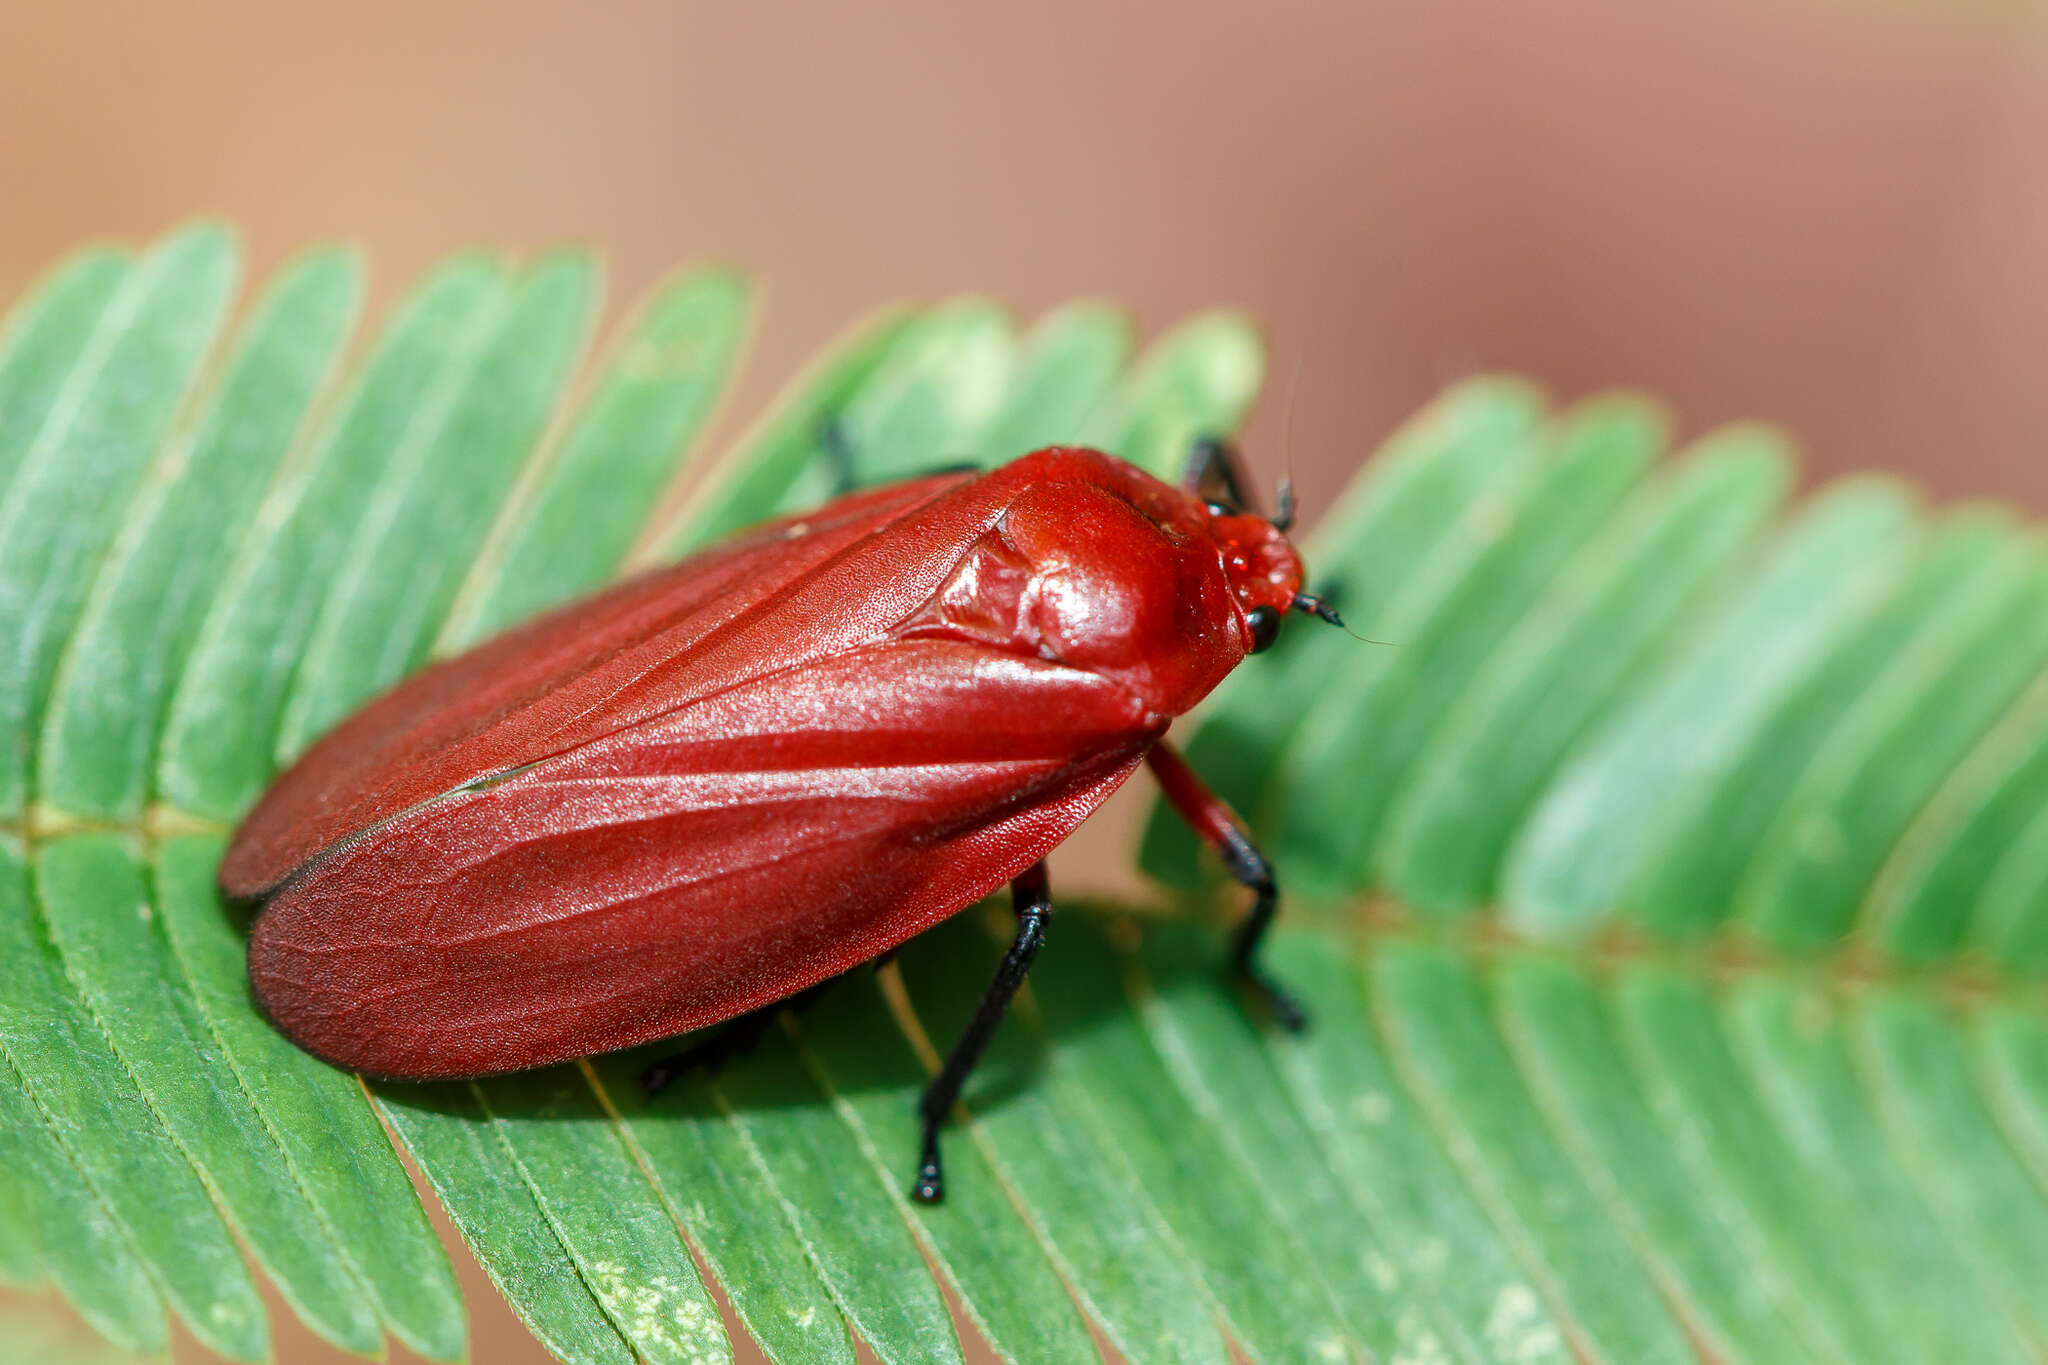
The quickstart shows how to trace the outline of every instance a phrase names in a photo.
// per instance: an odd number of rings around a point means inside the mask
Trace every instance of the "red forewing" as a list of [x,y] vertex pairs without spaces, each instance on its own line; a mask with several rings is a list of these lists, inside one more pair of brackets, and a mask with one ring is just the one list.
[[696,675],[707,689],[771,668],[794,651],[827,652],[846,638],[841,632],[808,633],[774,606],[795,585],[821,579],[852,593],[866,564],[835,565],[848,550],[871,544],[878,529],[966,481],[963,475],[893,486],[848,499],[808,519],[783,522],[543,617],[405,682],[331,731],[267,791],[238,832],[219,873],[223,889],[238,900],[262,896],[328,845],[436,796],[563,751],[612,731],[654,709],[687,703],[689,695],[648,697],[644,679],[672,674],[676,663],[720,632],[729,637],[714,659],[702,657]]
[[1054,846],[1132,770],[1157,728],[1121,689],[1089,673],[954,641],[902,641],[846,653],[720,692],[504,781],[416,808],[323,858],[313,874],[288,883],[259,917],[250,959],[258,990],[273,1018],[315,1051],[365,1072],[395,1076],[470,1075],[534,1065],[674,1034],[768,1003],[875,956],[1007,881]]

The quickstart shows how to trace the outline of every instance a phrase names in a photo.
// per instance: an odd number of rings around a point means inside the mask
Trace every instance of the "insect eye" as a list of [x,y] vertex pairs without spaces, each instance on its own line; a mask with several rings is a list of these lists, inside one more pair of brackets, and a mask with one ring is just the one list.
[[1236,515],[1236,511],[1224,502],[1212,499],[1206,502],[1206,509],[1212,518],[1221,518]]
[[1262,605],[1251,608],[1246,614],[1246,621],[1251,631],[1253,640],[1251,653],[1259,653],[1270,647],[1277,638],[1281,623],[1281,614],[1271,607]]

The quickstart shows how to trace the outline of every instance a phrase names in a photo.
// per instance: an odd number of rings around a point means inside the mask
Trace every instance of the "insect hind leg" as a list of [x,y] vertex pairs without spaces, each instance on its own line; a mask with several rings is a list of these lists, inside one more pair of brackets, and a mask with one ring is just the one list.
[[819,432],[818,445],[824,456],[831,479],[831,496],[837,499],[857,491],[861,486],[855,450],[842,417],[835,414],[826,420]]
[[783,1010],[801,1013],[841,978],[835,976],[794,995],[718,1024],[704,1039],[648,1065],[638,1077],[642,1093],[650,1098],[680,1078],[696,1070],[713,1075],[727,1063],[756,1049]]
[[975,1013],[951,1051],[938,1075],[926,1086],[919,1103],[922,1134],[920,1166],[910,1194],[921,1203],[939,1203],[943,1198],[943,1172],[938,1139],[939,1130],[953,1111],[965,1083],[1026,976],[1042,942],[1051,910],[1049,884],[1044,863],[1040,861],[1013,880],[1011,889],[1016,926],[1013,940]]
[[[824,457],[831,480],[831,497],[842,497],[883,481],[863,477],[858,452],[841,416],[835,415],[825,421],[818,432],[818,446]],[[963,459],[936,462],[928,466],[890,476],[889,480],[955,473],[982,472],[984,467],[979,461]]]

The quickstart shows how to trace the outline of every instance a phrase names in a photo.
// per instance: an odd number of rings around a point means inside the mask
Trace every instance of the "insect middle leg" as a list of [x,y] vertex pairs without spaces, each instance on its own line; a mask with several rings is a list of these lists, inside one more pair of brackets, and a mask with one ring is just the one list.
[[1051,909],[1048,879],[1044,863],[1039,861],[1011,882],[1016,929],[1013,940],[975,1013],[937,1075],[926,1088],[919,1103],[922,1132],[921,1162],[911,1193],[919,1202],[938,1203],[943,1197],[943,1174],[937,1134],[956,1104],[962,1088],[1023,981],[1041,945]]
[[1277,909],[1278,891],[1271,865],[1225,802],[1215,795],[1172,748],[1162,742],[1151,747],[1146,757],[1168,801],[1201,838],[1214,848],[1235,880],[1255,894],[1252,909],[1234,933],[1228,957],[1230,972],[1266,1004],[1279,1024],[1290,1032],[1299,1032],[1307,1023],[1307,1014],[1291,994],[1263,972],[1258,963],[1258,949],[1271,926]]

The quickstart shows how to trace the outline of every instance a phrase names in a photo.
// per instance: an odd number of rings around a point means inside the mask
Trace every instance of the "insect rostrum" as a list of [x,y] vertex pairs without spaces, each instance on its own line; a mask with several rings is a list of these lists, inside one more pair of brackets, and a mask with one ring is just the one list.
[[981,1009],[923,1099],[926,1141],[915,1193],[930,1201],[942,1191],[935,1133],[1034,956],[1051,905],[1041,860],[1148,757],[1170,799],[1257,897],[1230,954],[1231,967],[1293,1024],[1299,1012],[1254,964],[1277,895],[1270,869],[1230,813],[1162,742],[1166,729],[1272,634],[1281,612],[1325,606],[1301,595],[1302,564],[1279,527],[1245,510],[1221,446],[1200,445],[1183,492],[1091,449],[1043,449],[986,474],[950,473],[854,494],[564,608],[406,681],[336,728],[275,782],[238,831],[219,873],[228,896],[262,902],[250,943],[250,977],[265,1012],[299,1045],[334,1064],[386,1079],[459,1078],[520,1070],[672,1036],[762,1010],[875,957],[1010,882],[1019,930]]

